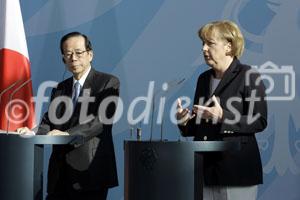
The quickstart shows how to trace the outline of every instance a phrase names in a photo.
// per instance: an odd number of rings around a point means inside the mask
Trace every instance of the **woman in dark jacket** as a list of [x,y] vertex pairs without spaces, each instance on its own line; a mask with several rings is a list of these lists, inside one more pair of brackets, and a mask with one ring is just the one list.
[[265,99],[265,88],[258,73],[249,66],[240,63],[238,59],[242,54],[244,47],[244,39],[237,25],[230,21],[217,21],[205,25],[199,31],[199,36],[203,43],[203,54],[206,62],[211,68],[199,76],[195,93],[193,110],[191,111],[187,108],[182,108],[180,98],[178,101],[178,108],[177,117],[179,127],[183,136],[194,136],[194,140],[201,141],[238,141],[241,145],[241,149],[237,151],[204,154],[204,199],[251,200],[256,199],[257,191],[257,185],[263,183],[262,167],[260,155],[255,135],[255,133],[263,131],[267,125],[267,105]]

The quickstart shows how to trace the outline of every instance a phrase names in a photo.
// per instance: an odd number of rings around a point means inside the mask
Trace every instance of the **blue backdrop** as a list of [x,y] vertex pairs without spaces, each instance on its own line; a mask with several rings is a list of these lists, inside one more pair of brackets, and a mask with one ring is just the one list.
[[[164,82],[173,82],[185,78],[184,82],[164,93],[158,91],[159,97],[163,96],[167,98],[166,112],[170,108],[175,99],[180,96],[193,96],[198,75],[206,69],[201,52],[202,45],[197,35],[198,28],[212,20],[227,19],[235,21],[241,29],[246,39],[246,49],[241,61],[247,64],[270,69],[264,72],[271,74],[275,86],[268,96],[281,97],[269,100],[269,124],[267,129],[262,133],[257,134],[264,167],[264,184],[259,187],[258,199],[267,200],[279,199],[292,200],[300,199],[300,145],[299,124],[300,114],[299,89],[300,61],[300,0],[162,0],[26,0],[21,0],[21,7],[26,31],[35,96],[41,83],[48,80],[59,81],[71,75],[63,77],[64,69],[59,49],[59,40],[63,34],[73,31],[79,31],[88,35],[91,39],[94,49],[94,55],[93,66],[98,70],[114,74],[120,78],[121,84],[121,96],[124,103],[124,114],[120,121],[115,125],[113,130],[120,185],[109,192],[109,200],[123,200],[124,176],[123,140],[129,138],[130,127],[127,121],[127,111],[130,103],[136,96],[147,96],[149,81],[155,81],[154,90],[160,91]],[[176,126],[170,122],[170,118],[165,116],[163,130],[164,138],[176,141],[179,137],[179,132]],[[149,139],[150,126],[143,123],[138,125],[142,127],[143,139]],[[154,138],[158,140],[160,129],[159,125],[154,125]],[[142,110],[144,105],[138,105],[136,113]],[[43,112],[47,108],[47,104],[43,104]],[[293,66],[286,71],[285,66]],[[42,117],[37,113],[38,120]],[[285,85],[288,91],[282,89]]]

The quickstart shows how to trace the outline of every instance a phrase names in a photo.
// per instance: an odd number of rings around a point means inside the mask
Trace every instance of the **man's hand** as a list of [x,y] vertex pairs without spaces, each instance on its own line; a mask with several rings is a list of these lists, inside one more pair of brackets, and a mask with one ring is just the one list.
[[19,128],[15,131],[19,134],[26,135],[35,135],[35,133],[27,127],[22,127],[20,128]]
[[70,134],[66,132],[65,132],[55,129],[53,130],[48,132],[47,135],[54,136],[65,136]]
[[177,111],[176,116],[178,124],[182,126],[185,126],[188,122],[190,120],[196,116],[194,113],[192,116],[190,110],[186,108],[184,110],[181,103],[181,99],[179,97],[177,100]]
[[[199,116],[203,119],[209,120],[213,120],[214,123],[221,121],[223,117],[223,110],[216,97],[213,95],[211,100],[214,104],[214,106],[210,107],[206,106],[196,105],[193,106],[193,113],[197,114]],[[211,102],[210,100],[209,102]]]

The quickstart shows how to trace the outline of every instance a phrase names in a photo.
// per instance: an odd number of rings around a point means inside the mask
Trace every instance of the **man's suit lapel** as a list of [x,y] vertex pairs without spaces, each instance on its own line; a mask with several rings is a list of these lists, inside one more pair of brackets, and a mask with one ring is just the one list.
[[[92,67],[85,81],[82,89],[79,96],[82,96],[83,94],[83,90],[85,89],[89,89],[90,87],[92,91],[93,85],[93,79],[95,72],[93,68]],[[63,88],[62,95],[67,96],[71,98],[72,98],[73,82],[73,78],[71,77],[65,84]]]
[[93,90],[94,84],[93,80],[94,80],[95,71],[92,67],[84,83],[82,90],[80,94],[80,96],[83,96],[83,93],[85,89],[89,89],[89,93],[84,95],[88,96],[86,95],[91,96],[93,95]]
[[[93,94],[92,95],[93,89],[93,77],[95,72],[94,71],[92,67],[88,75],[80,92],[79,98],[80,97],[84,96],[82,95],[88,96],[92,96]],[[85,94],[82,93],[84,92],[88,92],[88,95],[87,93]],[[77,104],[76,107],[77,107],[81,104]]]
[[[95,71],[92,69],[91,69],[88,75],[80,92],[80,93],[79,97],[86,96],[86,97],[93,96],[93,79]],[[73,124],[77,124],[79,119],[81,107],[81,103],[79,102],[78,101],[74,108],[73,114],[69,122],[69,127],[71,127],[75,125]],[[72,87],[71,89],[71,96],[72,94]],[[83,94],[84,93],[86,94]]]
[[233,60],[233,61],[226,72],[225,71],[224,75],[219,84],[211,96],[213,95],[218,96],[223,92],[231,81],[231,80],[235,78],[238,73],[237,74],[238,70],[237,66],[239,63],[240,62],[236,59]]
[[68,97],[72,98],[72,92],[73,84],[73,80],[72,78],[68,78],[70,79],[68,80],[63,88],[63,94],[64,96],[68,96]]

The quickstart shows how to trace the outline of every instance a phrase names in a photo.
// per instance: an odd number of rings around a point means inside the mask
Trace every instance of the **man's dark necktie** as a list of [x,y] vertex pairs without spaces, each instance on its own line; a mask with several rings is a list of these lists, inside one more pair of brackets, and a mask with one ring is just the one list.
[[73,104],[74,109],[77,103],[80,92],[81,86],[79,82],[80,81],[76,81],[74,85],[74,89]]

